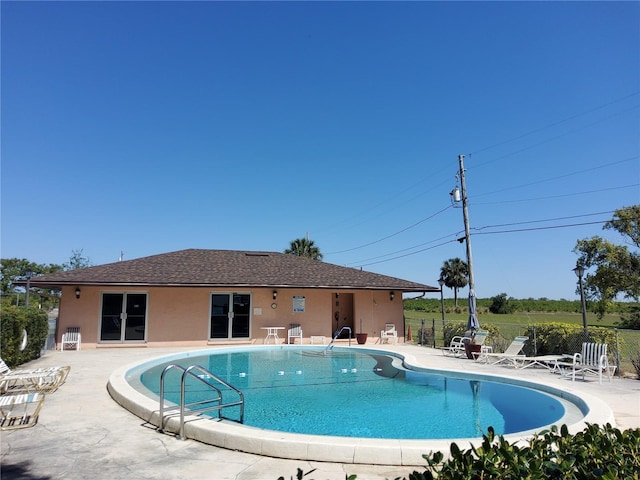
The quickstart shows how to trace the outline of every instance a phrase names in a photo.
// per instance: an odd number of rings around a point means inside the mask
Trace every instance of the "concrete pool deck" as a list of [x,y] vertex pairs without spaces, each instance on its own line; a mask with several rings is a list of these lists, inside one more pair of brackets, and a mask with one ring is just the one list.
[[[425,462],[414,466],[390,466],[280,459],[239,452],[203,444],[193,440],[181,441],[171,436],[158,433],[153,427],[120,406],[110,397],[106,387],[112,372],[125,366],[160,356],[195,350],[191,348],[101,348],[96,350],[70,351],[49,351],[41,358],[30,363],[29,367],[42,366],[71,365],[71,372],[65,384],[54,394],[47,396],[38,424],[34,428],[1,432],[1,478],[6,479],[81,479],[88,478],[149,479],[271,479],[295,477],[298,467],[305,472],[316,469],[308,478],[325,479],[341,479],[354,473],[361,479],[382,479],[408,475],[415,470],[423,471]],[[413,359],[412,363],[431,368],[461,370],[465,372],[507,376],[516,374],[520,378],[595,397],[609,406],[618,428],[640,428],[640,380],[616,378],[610,383],[605,380],[601,386],[595,378],[573,382],[542,369],[513,370],[507,367],[486,365],[468,360],[443,356],[440,351],[424,347],[401,345],[369,345],[365,347],[394,351]],[[468,447],[462,442],[458,442],[462,449]]]

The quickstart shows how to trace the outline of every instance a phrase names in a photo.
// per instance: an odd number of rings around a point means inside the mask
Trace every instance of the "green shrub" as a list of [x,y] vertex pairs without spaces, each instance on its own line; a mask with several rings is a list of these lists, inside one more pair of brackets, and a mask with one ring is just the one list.
[[[11,368],[26,362],[40,357],[43,348],[48,334],[48,318],[45,312],[36,308],[11,306],[3,305],[0,314],[0,347],[2,354],[2,358]],[[27,344],[25,349],[21,351],[20,347],[25,329],[27,333]]]
[[[423,472],[415,471],[409,475],[408,480],[537,480],[555,479],[570,480],[583,480],[600,479],[615,480],[640,479],[640,428],[621,431],[608,424],[602,428],[590,423],[583,431],[573,435],[569,434],[565,424],[559,429],[555,426],[536,435],[526,443],[511,444],[501,436],[496,436],[492,427],[484,437],[480,446],[462,451],[456,443],[450,444],[450,456],[446,458],[441,451],[422,456],[427,462],[427,469]],[[298,470],[298,479],[302,479],[302,471]],[[355,479],[355,475],[346,478]]]
[[491,298],[491,304],[489,308],[489,311],[495,314],[511,314],[515,312],[517,307],[515,303],[513,298],[507,297],[507,293],[502,293],[498,295]]
[[441,451],[424,457],[428,464],[428,470],[421,474],[415,471],[409,479],[432,479],[436,477],[440,480],[455,479],[561,479],[565,480],[610,479],[638,479],[640,474],[640,429],[632,429],[621,431],[608,424],[601,429],[598,425],[588,425],[585,430],[575,435],[570,435],[565,425],[559,430],[555,427],[536,435],[524,447],[508,443],[502,436],[496,437],[492,428],[484,437],[480,447],[463,451],[453,442],[450,448],[450,458],[445,460]]
[[[539,324],[528,328],[525,336],[529,337],[530,341],[526,343],[523,352],[527,355],[533,355],[533,340],[535,337],[536,351],[536,355],[558,355],[575,353],[579,351],[583,342],[585,341],[583,327],[575,324],[559,323],[550,323],[546,324]],[[601,327],[588,327],[589,342],[604,343],[608,344],[610,349],[608,353],[613,356],[616,353],[612,350],[616,344],[615,333],[613,330]]]

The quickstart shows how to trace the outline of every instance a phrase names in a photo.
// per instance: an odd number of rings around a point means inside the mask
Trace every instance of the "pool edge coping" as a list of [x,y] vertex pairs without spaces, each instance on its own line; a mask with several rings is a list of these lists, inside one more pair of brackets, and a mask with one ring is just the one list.
[[[271,457],[297,460],[379,465],[424,466],[424,455],[438,450],[447,456],[452,442],[464,447],[481,445],[482,438],[467,438],[426,440],[378,439],[323,436],[282,432],[257,428],[228,421],[219,421],[207,417],[185,416],[185,436],[203,443],[227,449]],[[605,402],[588,394],[577,392],[569,387],[561,390],[557,387],[519,378],[512,375],[478,374],[456,369],[430,368],[420,365],[413,355],[381,349],[357,348],[359,352],[391,355],[400,359],[407,368],[416,371],[449,372],[465,377],[473,376],[489,380],[498,380],[525,386],[532,386],[574,402],[583,402],[587,411],[584,417],[579,421],[567,426],[571,434],[581,431],[589,424],[615,425],[614,413]],[[107,389],[113,400],[127,410],[155,427],[159,425],[158,402],[134,389],[126,379],[128,372],[145,364],[189,356],[196,356],[203,353],[212,353],[210,349],[196,349],[191,351],[159,356],[123,366],[113,371],[108,380]],[[527,441],[534,435],[532,431],[504,435],[505,439],[512,443]],[[165,423],[165,432],[178,432],[178,418],[174,415]],[[274,348],[258,346],[244,347],[224,347],[233,350],[240,348]],[[540,431],[548,427],[535,430]]]

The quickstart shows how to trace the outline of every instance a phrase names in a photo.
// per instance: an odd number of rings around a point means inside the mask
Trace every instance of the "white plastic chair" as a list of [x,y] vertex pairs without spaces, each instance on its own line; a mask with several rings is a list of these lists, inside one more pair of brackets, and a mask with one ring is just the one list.
[[[601,385],[603,373],[607,376],[610,382],[612,376],[616,369],[615,365],[609,365],[607,354],[607,344],[591,343],[586,342],[582,344],[582,349],[580,353],[575,353],[573,357],[572,368],[572,380],[575,380],[576,374],[581,374],[584,381],[585,374],[597,375]],[[558,365],[562,362],[557,362]]]
[[397,343],[397,331],[395,325],[396,324],[386,324],[385,329],[381,331],[381,335],[380,337],[381,343],[383,343],[390,340],[394,343]]
[[70,346],[75,348],[78,352],[81,348],[81,336],[79,327],[68,327],[66,333],[62,334],[61,345],[61,350],[64,351],[66,345],[68,350]]
[[470,337],[462,336],[453,336],[448,347],[442,347],[442,351],[443,355],[452,355],[456,357],[466,355],[465,344],[472,341]]
[[[295,339],[298,338],[300,339],[300,343],[301,345],[303,341],[302,338],[303,338],[302,329],[300,324],[290,324],[288,331],[287,340],[287,344],[295,343]],[[293,338],[293,342],[291,341]]]

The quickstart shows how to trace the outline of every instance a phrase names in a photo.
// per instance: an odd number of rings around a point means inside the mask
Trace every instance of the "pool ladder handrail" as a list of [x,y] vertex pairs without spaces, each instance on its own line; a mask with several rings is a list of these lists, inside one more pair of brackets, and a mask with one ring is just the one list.
[[[171,410],[180,409],[179,433],[176,437],[181,440],[185,440],[184,429],[184,424],[185,408],[188,408],[191,414],[201,413],[208,411],[217,410],[218,418],[222,418],[234,421],[239,421],[226,417],[222,416],[221,412],[224,408],[240,406],[240,416],[239,423],[243,423],[244,419],[244,394],[238,389],[213,373],[198,365],[192,365],[186,368],[179,365],[171,364],[164,368],[160,377],[159,408],[159,423],[158,430],[164,433],[164,420],[165,412]],[[180,405],[165,407],[164,402],[164,394],[165,376],[168,371],[175,368],[182,370],[180,393]],[[185,404],[185,384],[188,377],[196,379],[216,392],[217,396],[216,398],[198,401]],[[223,403],[223,395],[221,389],[204,379],[204,377],[215,380],[222,385],[238,394],[239,400],[227,403]],[[217,402],[217,405],[202,406],[198,408],[191,408],[213,403]],[[200,372],[200,375],[193,372],[195,371]]]
[[348,330],[349,332],[349,348],[351,345],[352,331],[350,327],[346,326],[343,326],[340,330],[335,333],[331,341],[324,350],[325,355],[328,350],[333,348],[334,344],[335,341],[338,337],[344,330]]

